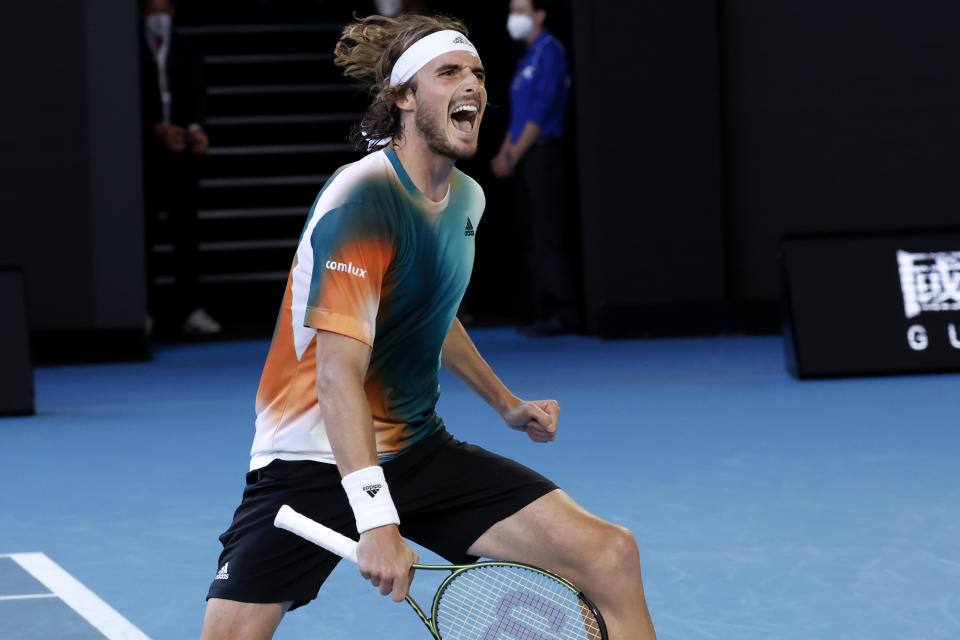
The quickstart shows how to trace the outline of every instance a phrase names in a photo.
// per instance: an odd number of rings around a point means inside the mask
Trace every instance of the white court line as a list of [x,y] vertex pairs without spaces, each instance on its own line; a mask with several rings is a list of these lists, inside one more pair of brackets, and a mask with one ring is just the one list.
[[0,555],[0,557],[10,557],[25,570],[49,589],[110,640],[150,640],[147,636],[72,576],[41,552]]

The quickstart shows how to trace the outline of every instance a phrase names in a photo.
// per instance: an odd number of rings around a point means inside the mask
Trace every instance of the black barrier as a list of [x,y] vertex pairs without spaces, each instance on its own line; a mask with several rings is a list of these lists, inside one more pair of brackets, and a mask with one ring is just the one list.
[[22,273],[19,268],[0,267],[0,415],[21,415],[34,413],[34,393],[32,368],[30,360],[29,337]]
[[787,236],[781,244],[784,281],[787,362],[791,373],[800,378],[816,377],[960,371],[960,228],[933,232]]

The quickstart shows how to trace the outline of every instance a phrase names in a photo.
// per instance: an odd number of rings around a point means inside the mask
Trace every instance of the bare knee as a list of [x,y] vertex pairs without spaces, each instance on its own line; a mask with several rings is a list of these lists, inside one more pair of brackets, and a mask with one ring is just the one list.
[[632,533],[628,529],[598,519],[591,528],[581,531],[584,535],[578,538],[577,546],[566,548],[564,562],[557,568],[559,572],[589,593],[596,594],[599,590],[620,589],[624,580],[629,581],[639,579],[640,573],[640,562],[638,546]]
[[626,528],[608,523],[604,528],[603,532],[598,540],[599,550],[598,562],[603,571],[613,573],[639,571],[640,567],[639,549],[633,534]]
[[270,604],[246,603],[210,597],[208,601],[200,640],[269,640],[272,636],[291,603],[274,603]]
[[627,592],[643,594],[642,580],[638,545],[633,535],[628,529],[609,523],[604,523],[591,537],[591,546],[582,556],[581,564],[570,577],[582,589],[596,599],[606,600],[607,594],[623,593]]

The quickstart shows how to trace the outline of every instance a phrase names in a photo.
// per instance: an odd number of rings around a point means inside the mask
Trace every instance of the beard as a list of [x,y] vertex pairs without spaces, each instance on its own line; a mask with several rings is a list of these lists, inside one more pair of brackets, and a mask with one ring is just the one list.
[[473,144],[464,149],[458,149],[450,142],[444,127],[445,122],[444,118],[449,116],[443,111],[425,108],[425,105],[418,105],[415,120],[416,129],[423,137],[429,149],[439,155],[453,159],[454,161],[471,159],[476,153],[477,145]]

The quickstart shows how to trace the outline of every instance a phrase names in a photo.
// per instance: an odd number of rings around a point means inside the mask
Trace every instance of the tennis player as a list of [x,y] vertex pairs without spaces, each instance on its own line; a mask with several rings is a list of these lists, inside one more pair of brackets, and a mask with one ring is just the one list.
[[474,155],[487,100],[484,69],[462,23],[451,19],[409,15],[396,19],[373,15],[348,25],[335,49],[337,65],[370,88],[374,99],[357,130],[370,152],[363,159],[339,169],[325,185],[313,206],[296,253],[256,399],[256,432],[242,501],[221,540],[223,549],[209,593],[202,639],[270,639],[285,613],[313,600],[339,559],[271,523],[283,503],[358,541],[359,571],[383,594],[401,602],[408,590],[417,553],[404,541],[406,537],[459,564],[480,556],[523,562],[554,571],[579,585],[603,612],[612,640],[655,639],[644,596],[637,546],[630,532],[588,513],[549,480],[515,462],[452,438],[435,410],[441,362],[481,396],[508,424],[536,442],[551,442],[556,436],[560,410],[555,400],[524,401],[511,393],[484,361],[455,315],[471,274],[476,230],[485,204],[480,186],[453,165]]

